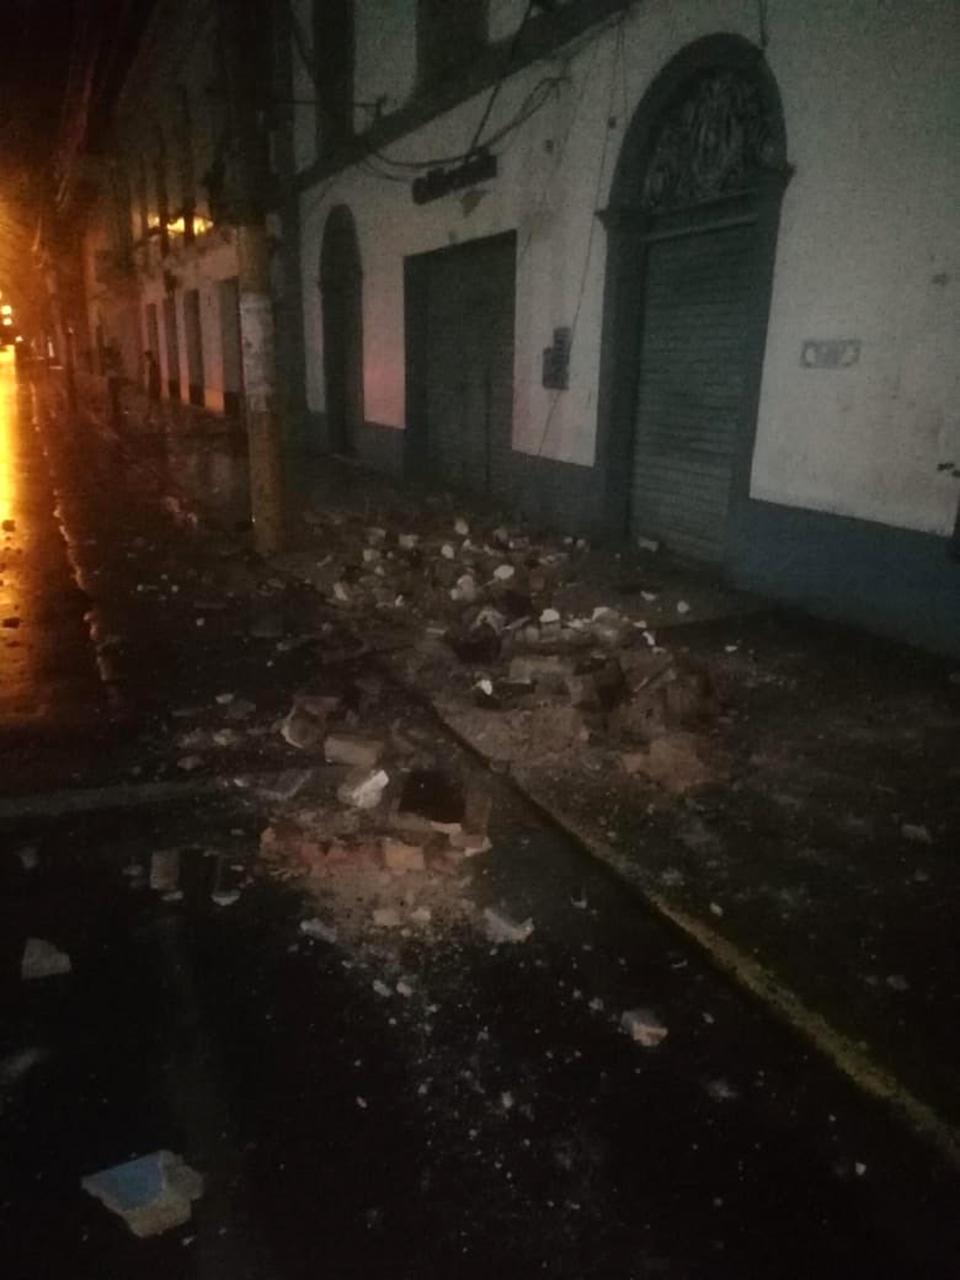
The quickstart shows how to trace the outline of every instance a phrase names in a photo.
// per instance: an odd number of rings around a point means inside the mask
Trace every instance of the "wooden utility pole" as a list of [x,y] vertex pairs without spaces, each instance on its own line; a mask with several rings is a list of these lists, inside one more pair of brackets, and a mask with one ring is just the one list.
[[256,549],[263,555],[282,549],[286,531],[283,462],[283,426],[279,409],[274,318],[270,274],[270,252],[266,223],[267,201],[271,183],[266,112],[271,86],[270,33],[262,30],[263,15],[269,16],[270,8],[253,0],[220,0],[218,8],[227,100],[228,150],[224,168],[225,183],[224,198],[236,226],[242,364],[248,440],[251,502]]

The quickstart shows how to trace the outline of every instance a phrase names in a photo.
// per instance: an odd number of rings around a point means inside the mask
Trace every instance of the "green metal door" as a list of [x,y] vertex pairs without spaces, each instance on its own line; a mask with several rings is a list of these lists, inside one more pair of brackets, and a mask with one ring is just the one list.
[[646,249],[634,455],[631,482],[631,534],[655,539],[677,554],[716,563],[723,559],[735,458],[747,425],[751,361],[751,320],[756,310],[756,229],[749,221],[739,225],[678,231],[650,237]]
[[515,263],[515,237],[510,234],[427,255],[425,276],[423,368],[427,451],[432,473],[445,482],[484,494],[494,489],[512,439]]

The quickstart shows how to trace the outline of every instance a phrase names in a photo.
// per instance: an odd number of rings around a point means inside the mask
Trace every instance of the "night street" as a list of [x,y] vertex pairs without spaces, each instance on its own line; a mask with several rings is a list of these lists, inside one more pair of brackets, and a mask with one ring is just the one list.
[[[233,1277],[511,1275],[637,1277],[954,1275],[958,1241],[955,1173],[713,970],[603,869],[547,825],[365,661],[350,662],[315,637],[322,608],[296,598],[301,622],[263,639],[251,613],[290,592],[217,593],[236,540],[182,517],[163,489],[163,449],[142,440],[138,469],[79,423],[38,410],[38,390],[3,366],[4,612],[19,619],[3,649],[18,679],[4,707],[3,892],[3,1257],[10,1277],[229,1276]],[[253,794],[305,758],[274,730],[297,689],[352,700],[359,688],[374,694],[367,720],[406,746],[386,769],[482,780],[492,797],[489,853],[401,876],[372,871],[377,897],[414,921],[417,902],[433,904],[428,924],[377,927],[366,905],[370,887],[347,860],[321,880],[264,876],[258,854],[267,825],[323,810],[343,769],[321,765],[293,801],[272,803]],[[187,1225],[141,1241],[80,1187],[83,1176],[159,1149],[178,1153],[205,1181]],[[241,699],[254,707],[224,752],[184,771],[183,730],[220,730]],[[69,974],[22,981],[20,959],[29,937],[46,939],[71,957]],[[484,907],[535,926],[524,941],[491,943]],[[629,1038],[619,1019],[638,1008],[668,1035],[650,1048]],[[178,890],[148,887],[155,853],[180,850]],[[298,922],[321,917],[337,930],[308,938]],[[59,785],[42,775],[41,761],[57,760]]]
[[6,0],[0,57],[0,1280],[956,1280],[960,1275],[960,499],[960,8],[955,1],[627,0]]

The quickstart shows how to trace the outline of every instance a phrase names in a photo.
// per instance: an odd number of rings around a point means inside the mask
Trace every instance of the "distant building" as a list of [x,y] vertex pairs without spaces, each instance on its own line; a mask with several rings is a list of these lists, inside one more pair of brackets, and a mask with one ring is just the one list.
[[87,217],[84,250],[89,332],[94,338],[94,366],[103,373],[101,350],[120,354],[120,370],[145,386],[144,353],[151,352],[161,371],[162,395],[170,402],[240,417],[242,406],[242,375],[239,334],[238,265],[232,227],[213,223],[207,180],[224,133],[225,110],[215,9],[174,0],[161,0],[155,8],[123,79],[98,146],[98,200]]

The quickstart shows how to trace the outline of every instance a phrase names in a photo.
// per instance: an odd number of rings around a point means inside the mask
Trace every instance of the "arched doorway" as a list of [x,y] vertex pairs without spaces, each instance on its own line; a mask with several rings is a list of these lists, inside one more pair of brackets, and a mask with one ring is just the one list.
[[747,499],[781,198],[788,174],[780,96],[760,51],[739,37],[719,36],[700,40],[677,56],[655,79],[627,131],[604,220],[609,234],[604,322],[603,399],[599,428],[609,523],[633,538],[653,539],[679,555],[717,564],[726,560],[738,506]]
[[326,415],[330,448],[337,453],[351,453],[355,449],[358,430],[364,422],[363,383],[362,279],[358,242],[354,221],[349,209],[342,205],[332,209],[325,226],[321,253],[320,270],[326,399]]

